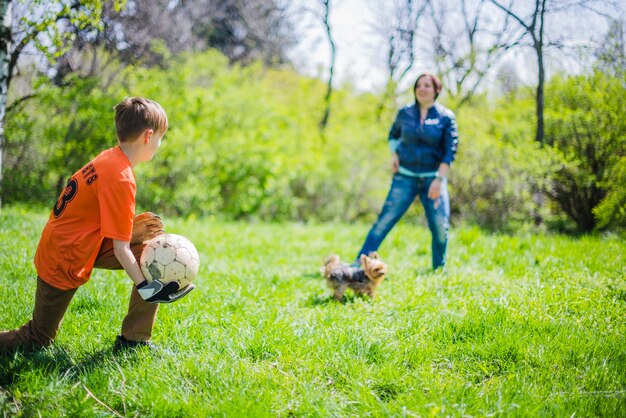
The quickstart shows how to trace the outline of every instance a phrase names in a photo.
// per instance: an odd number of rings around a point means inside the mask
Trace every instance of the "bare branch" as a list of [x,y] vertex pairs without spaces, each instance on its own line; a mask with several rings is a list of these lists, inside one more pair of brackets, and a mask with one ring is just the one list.
[[27,101],[35,97],[37,97],[38,93],[32,93],[21,97],[13,101],[6,109],[6,113],[9,113],[16,109]]
[[510,5],[508,8],[500,4],[498,1],[494,0],[490,0],[492,4],[499,8],[506,13],[506,14],[514,19],[523,27],[528,31],[531,31],[531,29],[519,16],[512,12]]

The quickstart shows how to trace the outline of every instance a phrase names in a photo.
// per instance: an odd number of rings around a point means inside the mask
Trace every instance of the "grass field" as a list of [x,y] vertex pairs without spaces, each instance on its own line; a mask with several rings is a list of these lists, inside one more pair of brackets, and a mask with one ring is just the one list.
[[[325,256],[335,251],[345,260],[353,257],[370,225],[223,223],[212,221],[165,219],[168,231],[183,234],[196,243],[202,262],[196,290],[179,303],[161,306],[153,340],[161,349],[112,353],[112,345],[126,310],[131,281],[121,272],[97,271],[72,301],[55,345],[39,352],[0,357],[0,410],[4,416],[157,416],[166,417],[361,416],[626,416],[626,242],[616,235],[573,237],[553,235],[493,235],[472,227],[456,227],[452,232],[447,272],[430,273],[429,233],[423,226],[401,223],[379,250],[390,269],[375,301],[349,296],[345,305],[333,301],[318,271]],[[32,258],[48,212],[14,208],[5,208],[0,215],[0,329],[10,329],[27,321],[32,311],[35,284]]]

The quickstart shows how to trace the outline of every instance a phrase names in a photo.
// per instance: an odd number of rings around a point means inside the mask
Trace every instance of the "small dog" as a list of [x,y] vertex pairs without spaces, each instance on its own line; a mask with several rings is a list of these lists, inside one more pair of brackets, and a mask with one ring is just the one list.
[[367,256],[362,254],[360,258],[361,263],[361,267],[354,267],[340,262],[338,255],[331,255],[325,262],[322,272],[326,280],[328,285],[334,292],[334,298],[341,301],[347,288],[351,288],[356,294],[361,295],[368,294],[373,300],[376,296],[376,289],[384,279],[387,267],[385,263],[380,260],[377,253],[373,252]]

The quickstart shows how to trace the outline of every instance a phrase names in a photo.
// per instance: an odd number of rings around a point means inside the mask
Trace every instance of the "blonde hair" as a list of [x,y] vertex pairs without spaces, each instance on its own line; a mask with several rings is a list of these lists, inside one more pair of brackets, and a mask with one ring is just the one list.
[[117,138],[121,142],[126,142],[134,139],[147,129],[152,129],[156,132],[166,132],[168,125],[167,115],[160,104],[152,100],[140,97],[127,97],[114,107],[115,113],[115,122]]

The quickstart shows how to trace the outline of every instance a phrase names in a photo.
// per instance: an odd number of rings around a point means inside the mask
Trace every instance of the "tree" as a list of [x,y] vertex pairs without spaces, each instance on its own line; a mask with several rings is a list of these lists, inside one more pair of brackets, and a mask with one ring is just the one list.
[[[5,0],[0,3],[0,14],[3,18],[0,43],[0,162],[4,151],[4,119],[7,101],[7,95],[18,65],[20,56],[27,47],[32,45],[40,52],[46,55],[50,61],[54,61],[70,48],[76,36],[71,28],[88,29],[97,29],[101,27],[101,18],[105,0],[84,0],[80,1],[56,0],[39,0],[30,2],[26,7],[22,16],[12,21],[10,1]],[[123,7],[125,0],[115,0],[114,7],[119,10]],[[0,163],[0,196],[2,196],[2,167]]]
[[544,45],[544,28],[546,9],[546,3],[550,0],[534,0],[534,9],[530,16],[526,21],[517,14],[512,11],[512,5],[507,7],[495,0],[489,0],[496,6],[519,23],[524,30],[522,36],[530,36],[532,41],[532,46],[535,52],[537,59],[537,68],[538,80],[536,92],[536,131],[535,140],[540,143],[543,143],[544,135],[544,90],[545,78],[544,55],[543,51]]
[[376,11],[375,31],[385,45],[387,72],[389,76],[382,103],[377,112],[379,116],[384,105],[389,99],[397,95],[396,88],[414,68],[416,63],[424,67],[432,67],[442,80],[454,106],[458,108],[470,100],[475,94],[483,80],[506,53],[511,34],[509,28],[510,18],[494,20],[486,9],[487,0],[462,0],[458,2],[447,2],[439,0],[396,0],[392,2],[374,2],[373,7]]
[[608,33],[604,40],[594,54],[598,60],[597,65],[598,69],[608,74],[615,76],[621,75],[626,69],[626,20],[612,20],[610,24]]
[[[324,38],[329,50],[328,74],[324,98],[324,108],[323,113],[317,125],[319,132],[323,135],[331,116],[331,100],[333,92],[333,87],[337,49],[331,23],[331,16],[335,7],[340,2],[335,2],[331,0],[317,0],[308,2],[302,2],[286,1],[290,5],[285,9],[294,28],[296,38],[305,38],[315,32],[315,48],[321,45],[320,38]],[[321,27],[323,33],[319,33]],[[326,71],[326,65],[324,65],[324,71]],[[312,51],[307,51],[308,55]]]
[[546,193],[570,219],[575,222],[579,230],[587,232],[595,228],[598,220],[593,212],[602,202],[606,202],[602,210],[603,222],[599,225],[607,226],[623,217],[625,198],[624,191],[624,170],[626,158],[626,122],[622,116],[626,94],[626,70],[617,76],[596,70],[592,75],[564,78],[557,77],[549,83],[548,90],[551,100],[546,119],[546,137],[545,146],[554,157],[554,164],[549,168],[550,180]]
[[447,87],[446,91],[453,100],[454,104],[457,109],[461,107],[475,95],[481,82],[507,52],[511,35],[508,15],[504,20],[494,21],[489,13],[485,9],[486,0],[471,1],[467,0],[462,0],[458,3],[451,4],[429,0],[428,7],[430,14],[434,63],[439,74]]
[[[626,128],[623,129],[621,152],[618,148],[613,157],[617,160],[607,176],[600,184],[607,192],[606,197],[592,210],[597,220],[596,228],[605,228],[613,226],[619,226],[626,227]],[[596,65],[599,72],[605,74],[613,80],[613,86],[619,86],[620,81],[622,89],[620,97],[624,98],[626,94],[626,37],[624,27],[626,23],[622,20],[612,20],[609,30],[602,45],[595,54],[598,60]],[[613,129],[619,124],[623,124],[623,118],[616,118]],[[619,104],[622,109],[625,104],[622,100]]]
[[614,2],[610,1],[590,0],[534,0],[532,10],[525,15],[515,9],[513,0],[507,6],[500,0],[488,0],[498,9],[517,22],[521,31],[516,41],[506,47],[527,46],[523,42],[525,38],[530,38],[530,46],[533,50],[537,61],[536,114],[536,131],[535,140],[543,145],[544,140],[544,115],[545,99],[544,94],[546,77],[544,60],[546,47],[555,47],[563,49],[565,43],[558,39],[548,41],[546,35],[546,25],[548,15],[563,15],[567,12],[575,10],[604,15],[603,10],[595,8],[595,6],[618,9]]
[[232,62],[247,64],[255,60],[259,60],[270,65],[285,63],[285,50],[294,43],[286,17],[286,9],[273,0],[250,0],[245,2],[237,0],[199,0],[191,1],[143,0],[130,2],[123,13],[117,13],[110,7],[105,7],[103,31],[98,42],[119,53],[123,61],[127,63],[139,62],[150,65],[166,65],[168,57],[184,52],[199,52],[211,48],[219,49]]
[[2,167],[4,143],[4,119],[9,82],[10,75],[9,71],[10,53],[11,29],[11,0],[2,0],[0,3],[0,208],[2,204]]
[[387,75],[387,80],[382,99],[376,112],[377,120],[380,120],[385,104],[397,95],[397,86],[401,84],[405,77],[413,67],[416,60],[415,45],[416,38],[420,25],[420,21],[428,3],[427,0],[397,0],[393,2],[374,2],[373,7],[376,11],[376,19],[374,25],[374,30],[386,45],[385,60]]
[[330,54],[329,75],[327,83],[327,88],[324,100],[325,104],[325,108],[323,116],[320,122],[320,127],[322,131],[326,128],[330,116],[331,104],[332,86],[335,62],[336,54],[336,48],[331,29],[329,20],[330,16],[331,8],[330,0],[320,0],[323,7],[322,21],[324,25],[326,35],[330,49]]

